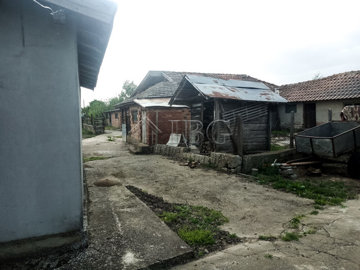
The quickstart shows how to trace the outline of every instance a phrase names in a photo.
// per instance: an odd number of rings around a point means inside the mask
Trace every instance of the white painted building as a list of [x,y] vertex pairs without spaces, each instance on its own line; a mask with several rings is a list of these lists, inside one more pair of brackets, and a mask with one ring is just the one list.
[[288,100],[288,104],[279,104],[278,109],[281,128],[290,128],[290,121],[291,111],[295,111],[295,128],[300,129],[308,128],[328,122],[328,109],[332,110],[332,120],[341,120],[340,113],[345,105],[355,105],[360,104],[360,71],[353,71],[342,73],[319,79],[281,86],[279,89],[281,96]]

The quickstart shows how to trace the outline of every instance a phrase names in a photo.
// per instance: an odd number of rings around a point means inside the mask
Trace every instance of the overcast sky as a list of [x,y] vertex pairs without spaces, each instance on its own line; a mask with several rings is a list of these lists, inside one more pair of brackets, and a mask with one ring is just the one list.
[[279,85],[309,80],[319,73],[323,76],[354,70],[360,70],[360,0],[325,1],[319,0],[284,1],[268,0],[261,1],[219,0],[113,0],[119,3],[112,33],[95,90],[82,89],[82,103],[88,104],[92,99],[106,100],[119,94],[125,79],[139,84],[149,70],[185,71],[223,73],[246,74],[271,83]]

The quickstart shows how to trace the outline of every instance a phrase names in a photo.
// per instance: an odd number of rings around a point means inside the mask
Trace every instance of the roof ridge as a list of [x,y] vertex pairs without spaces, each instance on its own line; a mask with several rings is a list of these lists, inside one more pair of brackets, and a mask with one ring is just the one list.
[[347,75],[353,73],[355,74],[358,73],[360,74],[360,70],[351,70],[353,71],[349,71],[340,73],[333,74],[328,76],[315,79],[308,80],[300,82],[287,84],[281,85],[280,88],[290,86],[303,84],[311,82],[318,81],[326,80],[332,77],[339,77],[343,75]]
[[291,102],[317,101],[324,100],[340,100],[345,99],[360,98],[360,70],[358,71],[349,71],[331,75],[326,77],[292,84],[282,85],[279,90],[281,95]]
[[150,71],[162,72],[166,74],[167,73],[185,74],[204,74],[221,75],[231,75],[244,76],[251,77],[251,76],[246,74],[230,73],[219,73],[205,72],[187,71],[174,71],[156,70],[152,70]]

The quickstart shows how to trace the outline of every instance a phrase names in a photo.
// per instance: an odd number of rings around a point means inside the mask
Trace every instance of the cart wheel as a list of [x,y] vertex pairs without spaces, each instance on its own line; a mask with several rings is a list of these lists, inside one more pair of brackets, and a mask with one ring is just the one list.
[[348,162],[348,172],[351,177],[355,178],[360,179],[360,154],[359,152],[355,152],[350,158]]

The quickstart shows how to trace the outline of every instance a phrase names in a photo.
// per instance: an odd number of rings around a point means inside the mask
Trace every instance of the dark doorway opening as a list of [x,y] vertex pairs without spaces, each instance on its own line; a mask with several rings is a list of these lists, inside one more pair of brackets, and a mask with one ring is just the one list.
[[316,126],[316,104],[314,103],[304,103],[303,117],[304,119],[304,128],[310,128]]

